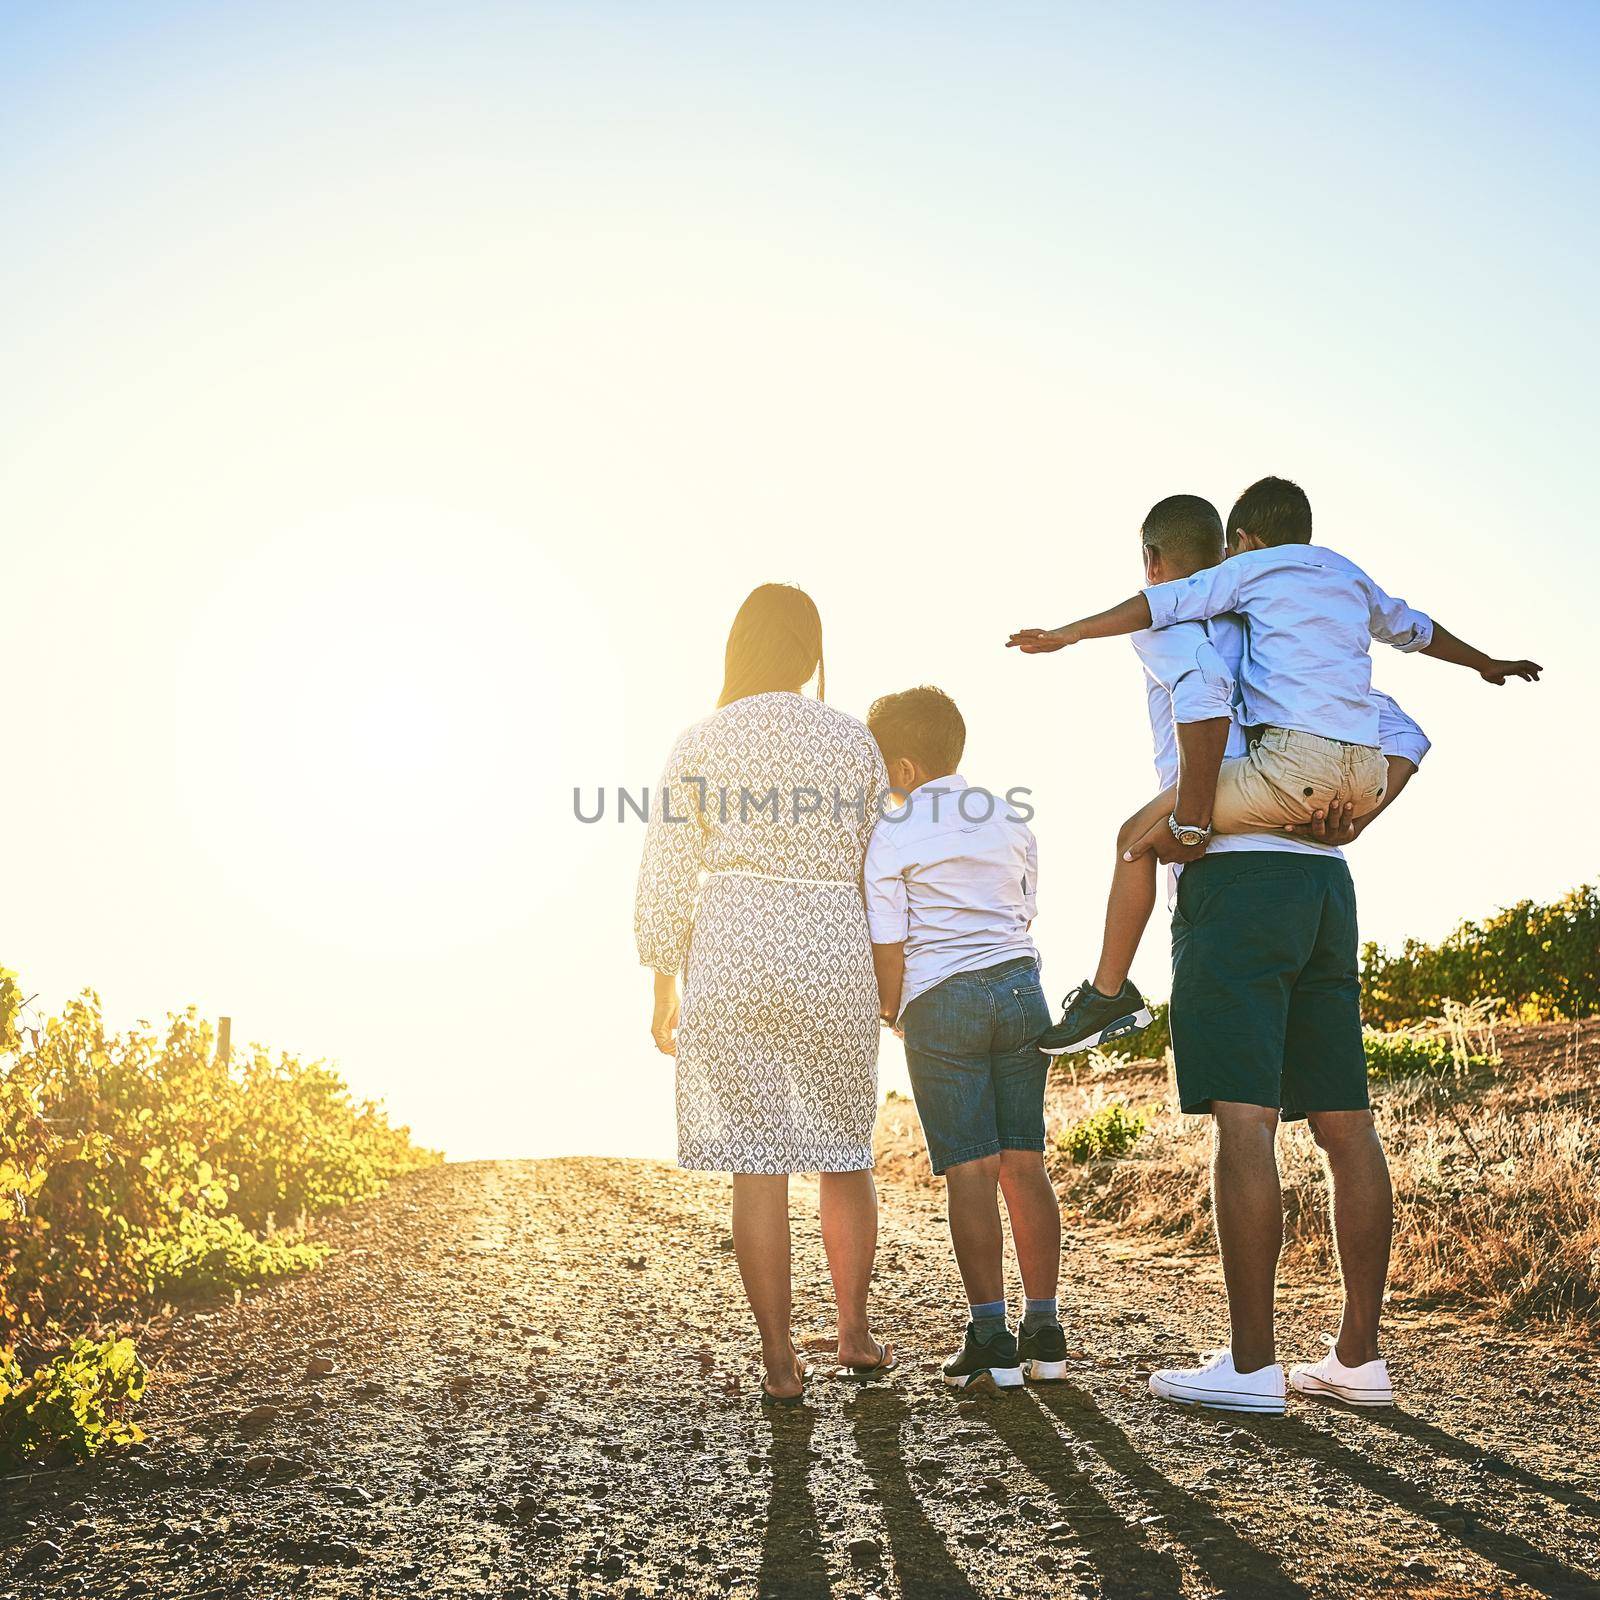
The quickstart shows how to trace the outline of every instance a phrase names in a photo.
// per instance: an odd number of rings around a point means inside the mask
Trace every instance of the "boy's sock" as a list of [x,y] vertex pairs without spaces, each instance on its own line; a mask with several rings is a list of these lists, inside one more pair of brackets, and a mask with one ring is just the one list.
[[993,1338],[1007,1331],[1006,1312],[1006,1301],[1001,1301],[976,1304],[969,1303],[969,1317],[973,1327],[975,1336],[980,1342],[987,1343]]
[[1025,1302],[1025,1312],[1022,1324],[1022,1332],[1032,1333],[1040,1327],[1059,1323],[1057,1298],[1040,1299],[1028,1298]]

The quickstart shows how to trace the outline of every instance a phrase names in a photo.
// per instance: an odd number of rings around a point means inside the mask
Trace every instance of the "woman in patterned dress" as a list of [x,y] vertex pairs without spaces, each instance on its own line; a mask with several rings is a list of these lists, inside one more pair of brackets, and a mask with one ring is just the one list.
[[[788,1174],[819,1172],[821,1227],[838,1309],[838,1354],[842,1366],[864,1372],[892,1365],[892,1351],[872,1339],[865,1309],[878,1229],[872,1146],[877,1097],[878,1002],[860,880],[865,849],[887,783],[881,756],[865,725],[825,704],[820,617],[808,595],[788,585],[764,585],[749,595],[731,626],[718,709],[678,739],[653,800],[637,891],[636,932],[641,963],[655,970],[654,1042],[675,1057],[679,1162],[685,1168],[732,1172],[734,1250],[763,1345],[763,1403],[799,1403],[804,1375],[792,1342]],[[800,692],[816,676],[817,699]]]

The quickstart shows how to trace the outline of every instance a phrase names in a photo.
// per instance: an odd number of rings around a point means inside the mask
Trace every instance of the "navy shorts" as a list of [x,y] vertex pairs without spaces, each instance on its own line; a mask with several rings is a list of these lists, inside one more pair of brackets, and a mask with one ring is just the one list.
[[901,1018],[910,1078],[934,1173],[1008,1149],[1044,1151],[1044,1093],[1049,1061],[1037,1048],[1037,1040],[1050,1026],[1051,1014],[1040,984],[1037,961],[1023,957],[945,979],[910,1002]]
[[1315,1112],[1366,1109],[1369,1104],[1360,1004],[1356,902],[1349,870],[1342,859],[1287,852],[1243,851],[1208,855],[1183,870],[1172,925],[1173,974],[1170,1024],[1181,1109],[1188,1114],[1206,1112],[1217,1099],[1278,1109],[1287,1121]]

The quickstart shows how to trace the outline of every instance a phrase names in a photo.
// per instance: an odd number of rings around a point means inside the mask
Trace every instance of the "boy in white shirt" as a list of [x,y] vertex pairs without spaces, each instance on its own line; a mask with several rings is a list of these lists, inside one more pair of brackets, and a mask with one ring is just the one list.
[[[1030,928],[1036,909],[1037,850],[1033,835],[1020,811],[985,790],[969,786],[957,770],[966,730],[959,709],[941,690],[926,686],[879,698],[867,713],[900,808],[881,817],[869,842],[864,871],[867,910],[883,1020],[899,1026],[933,1171],[946,1177],[951,1237],[970,1306],[964,1347],[942,1365],[945,1384],[963,1388],[978,1380],[1004,1387],[1065,1377],[1065,1342],[1056,1310],[1061,1236],[1058,1203],[1043,1161],[1046,1060],[1034,1043],[1050,1021]],[[1004,1193],[1026,1297],[1024,1317],[1015,1335],[1008,1324],[998,1191]]]
[[1227,527],[1228,560],[1174,581],[1155,583],[1112,609],[1054,630],[1022,629],[1007,642],[1027,654],[1051,652],[1090,638],[1148,634],[1230,616],[1241,618],[1245,635],[1237,688],[1248,749],[1222,762],[1211,816],[1181,817],[1174,813],[1175,787],[1168,787],[1124,825],[1108,904],[1102,957],[1094,978],[1070,996],[1061,1021],[1040,1040],[1047,1055],[1086,1049],[1147,1024],[1151,1014],[1127,975],[1154,903],[1153,842],[1167,830],[1183,849],[1202,850],[1213,835],[1305,827],[1336,804],[1359,824],[1378,812],[1390,787],[1381,735],[1382,699],[1372,691],[1369,646],[1373,639],[1470,668],[1497,686],[1512,676],[1535,682],[1542,669],[1533,661],[1492,659],[1382,589],[1361,569],[1335,551],[1311,544],[1312,512],[1303,490],[1286,480],[1267,477],[1245,491],[1231,511]]

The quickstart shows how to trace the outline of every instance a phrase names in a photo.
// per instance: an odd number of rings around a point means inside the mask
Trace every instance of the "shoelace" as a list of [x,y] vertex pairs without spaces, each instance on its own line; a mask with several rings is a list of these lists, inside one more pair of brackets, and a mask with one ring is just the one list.
[[1327,1347],[1327,1351],[1322,1361],[1316,1364],[1320,1366],[1327,1365],[1330,1361],[1342,1371],[1353,1371],[1359,1369],[1346,1367],[1337,1354],[1337,1337],[1333,1335],[1323,1334],[1322,1339]]

